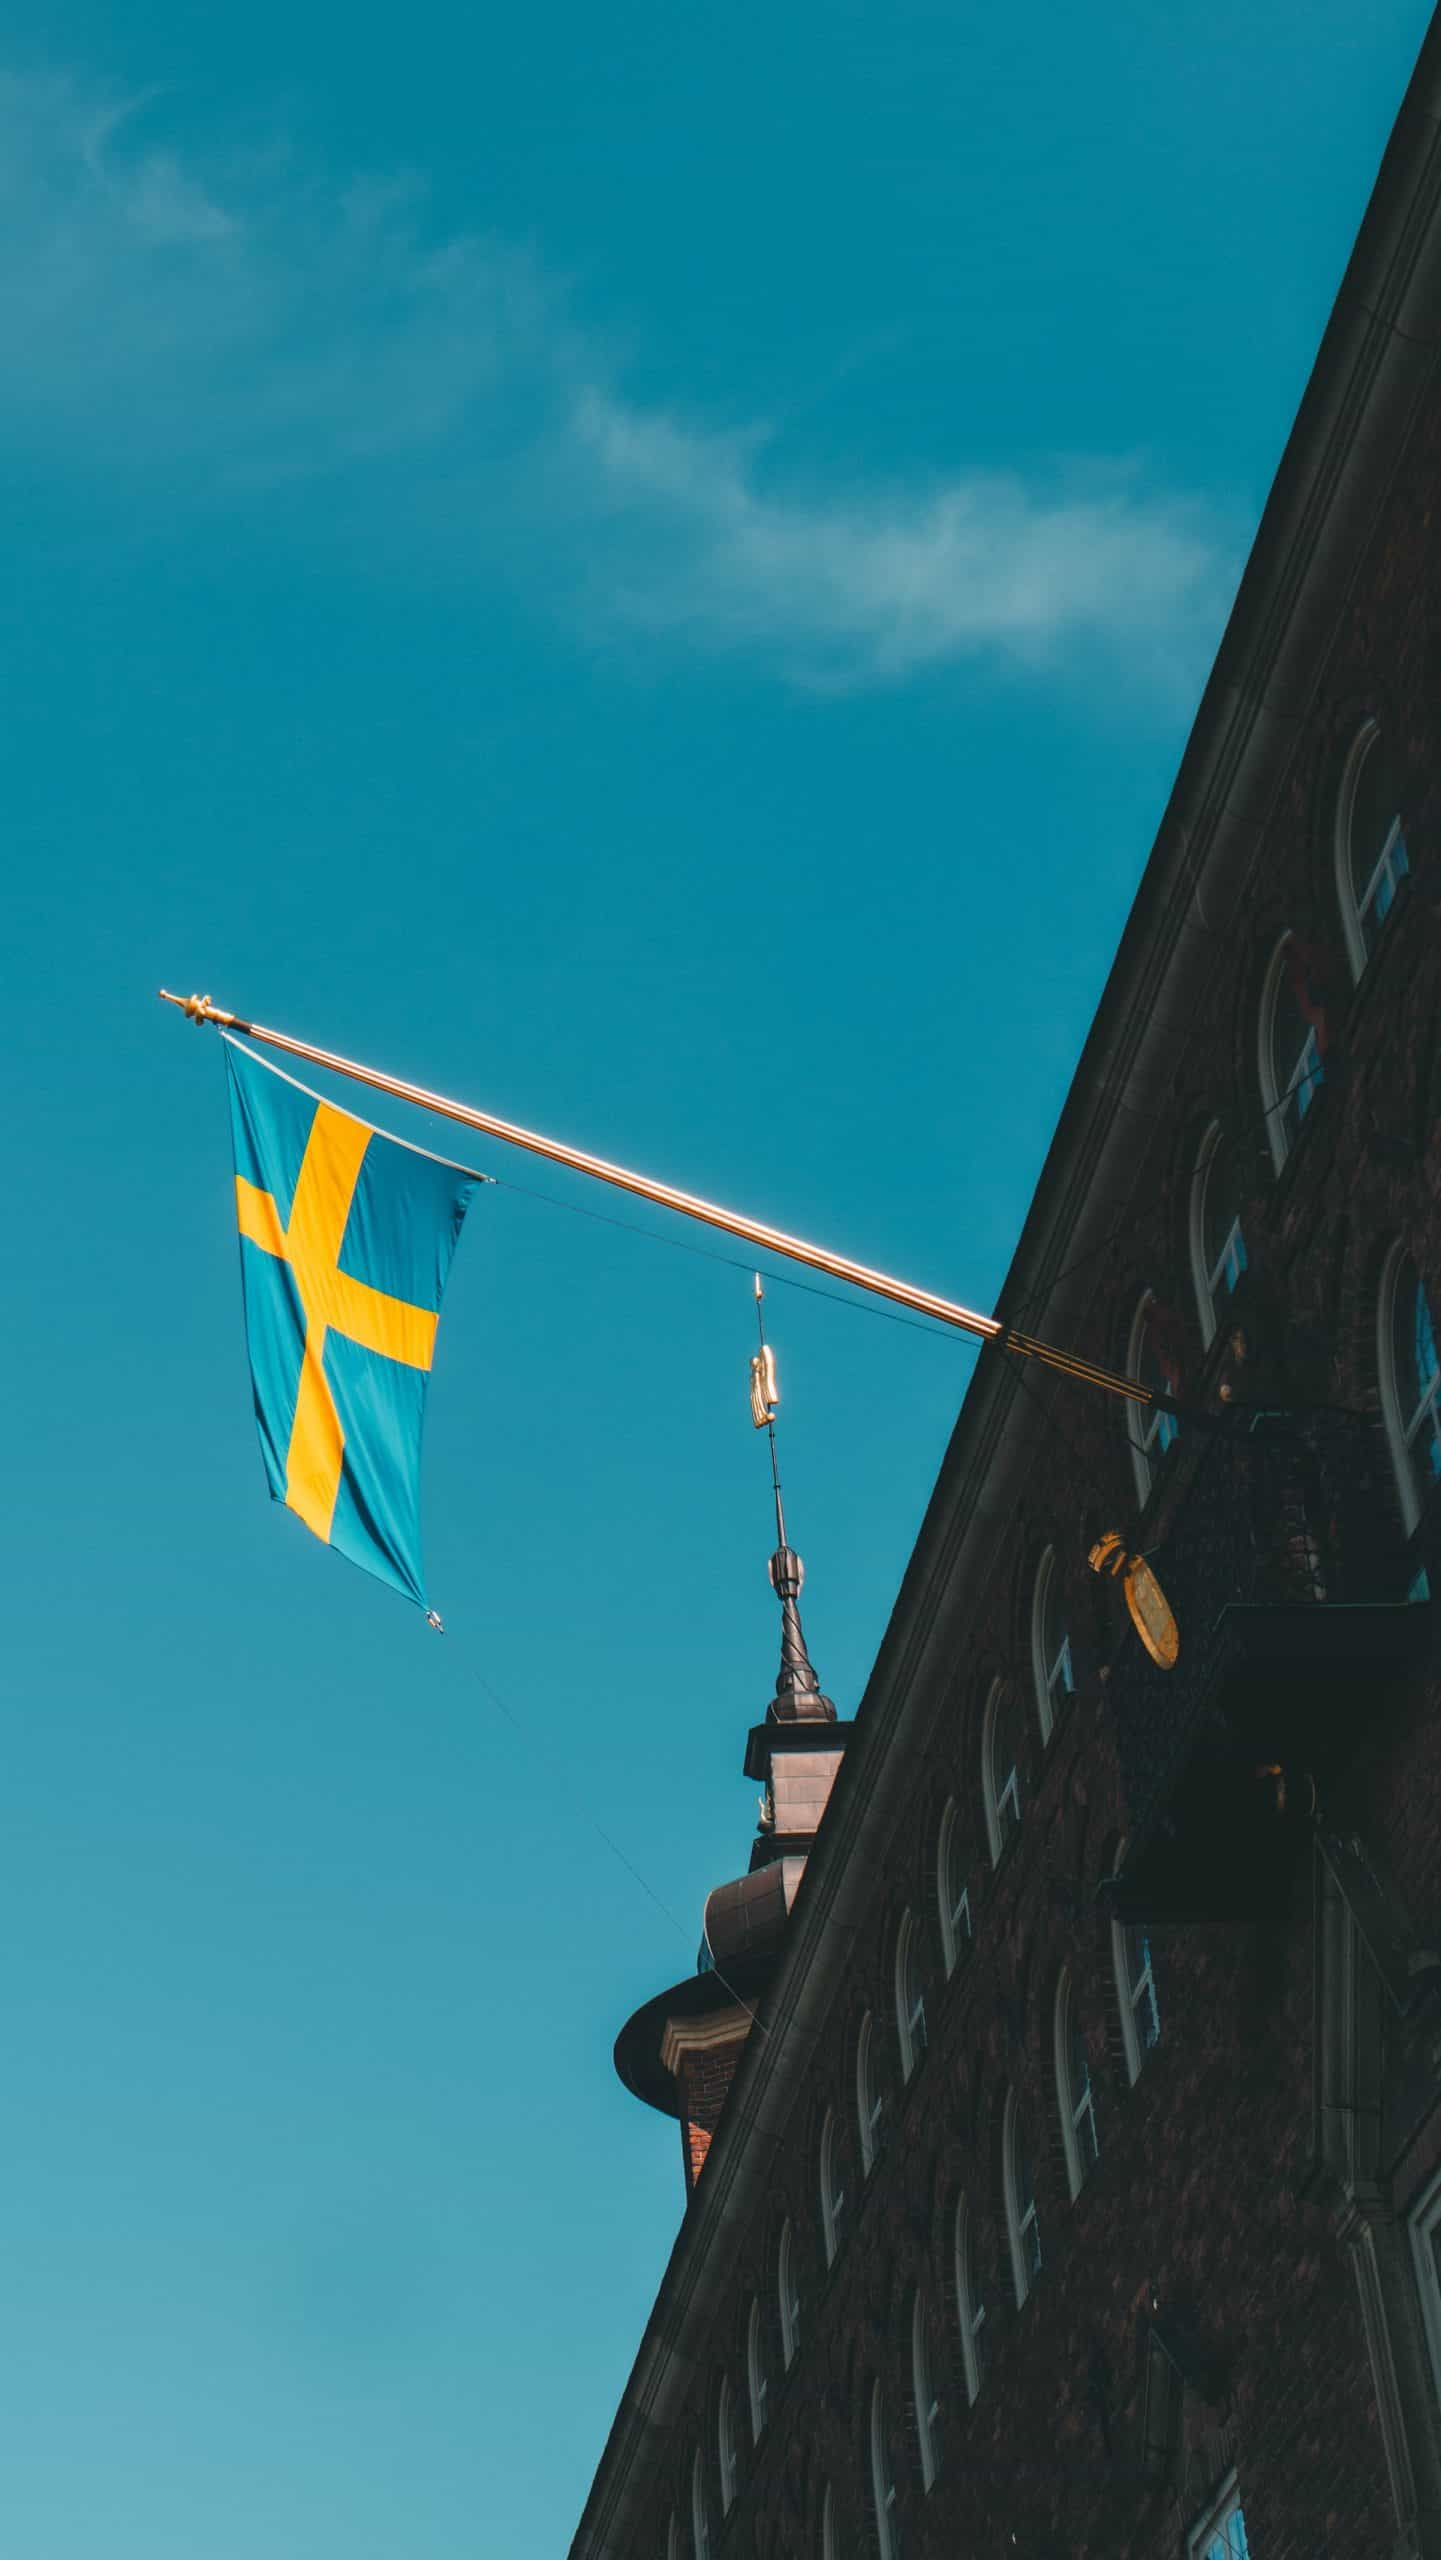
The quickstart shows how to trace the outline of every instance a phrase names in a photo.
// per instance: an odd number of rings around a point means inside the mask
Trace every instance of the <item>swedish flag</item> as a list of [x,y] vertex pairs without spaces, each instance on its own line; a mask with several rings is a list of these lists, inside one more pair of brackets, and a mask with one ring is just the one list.
[[477,1176],[375,1130],[310,1093],[225,1034],[245,1312],[255,1410],[270,1489],[317,1537],[424,1607],[419,1518],[420,1451],[426,1392],[444,1284]]

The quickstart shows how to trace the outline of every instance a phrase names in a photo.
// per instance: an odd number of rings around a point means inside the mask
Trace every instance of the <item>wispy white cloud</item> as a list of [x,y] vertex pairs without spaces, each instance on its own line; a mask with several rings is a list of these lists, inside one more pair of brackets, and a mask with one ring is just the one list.
[[[1142,495],[1125,471],[1092,469],[1046,491],[994,472],[959,474],[920,494],[892,491],[817,498],[766,491],[764,437],[714,437],[634,410],[604,391],[590,390],[575,406],[574,427],[612,501],[632,510],[643,549],[643,573],[620,598],[627,614],[652,627],[687,630],[699,616],[712,643],[753,647],[784,637],[832,681],[863,671],[881,680],[967,653],[990,650],[1035,660],[1079,640],[1104,640],[1126,650],[1179,647],[1214,627],[1227,582],[1221,552],[1199,506]],[[644,542],[664,525],[671,542]]]
[[164,487],[167,502],[244,504],[246,493],[300,481],[333,491],[360,478],[384,555],[499,563],[589,628],[665,637],[674,649],[740,652],[804,684],[875,684],[963,656],[1051,662],[1101,648],[1130,671],[1194,678],[1214,640],[1234,572],[1229,541],[1200,503],[1150,488],[1137,469],[1114,463],[1032,479],[957,468],[925,488],[823,485],[766,425],[730,434],[629,402],[605,353],[574,321],[565,294],[523,247],[482,234],[435,239],[422,187],[410,179],[331,186],[278,147],[200,157],[153,138],[165,101],[116,106],[65,80],[0,79],[0,343],[8,375],[0,438]]

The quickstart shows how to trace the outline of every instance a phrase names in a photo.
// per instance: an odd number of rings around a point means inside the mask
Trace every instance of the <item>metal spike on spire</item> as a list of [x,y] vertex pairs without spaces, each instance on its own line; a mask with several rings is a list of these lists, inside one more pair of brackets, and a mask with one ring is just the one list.
[[765,1428],[768,1438],[778,1547],[769,1560],[768,1575],[782,1607],[781,1659],[775,1697],[767,1713],[774,1721],[835,1721],[834,1702],[820,1692],[818,1678],[807,1652],[798,1603],[804,1577],[803,1561],[787,1540],[774,1417],[780,1398],[774,1355],[766,1339],[763,1310],[764,1293],[759,1272],[754,1280],[759,1346],[751,1361],[751,1412],[756,1428]]

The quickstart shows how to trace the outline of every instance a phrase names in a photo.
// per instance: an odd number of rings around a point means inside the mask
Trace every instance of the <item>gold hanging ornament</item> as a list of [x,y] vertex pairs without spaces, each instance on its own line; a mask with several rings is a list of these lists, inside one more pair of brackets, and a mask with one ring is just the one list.
[[1120,1581],[1132,1624],[1151,1660],[1164,1671],[1173,1669],[1179,1657],[1180,1639],[1178,1624],[1158,1578],[1144,1557],[1128,1550],[1118,1532],[1106,1532],[1089,1551],[1088,1563],[1094,1572]]

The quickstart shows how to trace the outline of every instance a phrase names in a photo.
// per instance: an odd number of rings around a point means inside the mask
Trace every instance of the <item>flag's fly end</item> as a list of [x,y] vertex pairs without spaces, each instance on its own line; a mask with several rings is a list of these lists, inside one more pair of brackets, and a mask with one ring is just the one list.
[[227,1040],[238,1225],[254,1405],[270,1491],[318,1538],[431,1613],[421,1565],[419,1477],[425,1399],[445,1279],[477,1177],[388,1136],[323,1102],[236,1041]]

